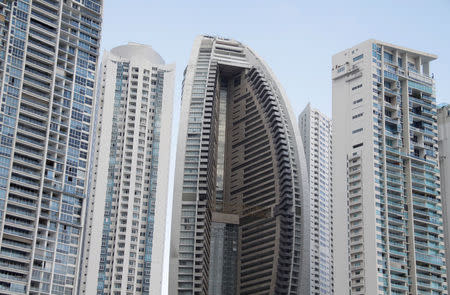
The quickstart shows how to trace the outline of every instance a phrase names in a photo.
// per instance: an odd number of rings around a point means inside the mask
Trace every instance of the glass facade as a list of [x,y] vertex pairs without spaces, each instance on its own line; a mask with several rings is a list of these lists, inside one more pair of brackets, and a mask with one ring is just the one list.
[[236,274],[237,262],[238,237],[239,237],[237,224],[230,224],[214,222],[213,221],[211,231],[211,251],[210,270],[208,294],[213,294],[232,295],[236,294],[237,286]]
[[1,135],[0,202],[1,230],[0,252],[1,278],[0,289],[6,292],[26,294],[75,294],[77,288],[81,246],[84,227],[83,213],[86,207],[88,156],[91,137],[94,94],[94,84],[100,37],[101,1],[3,1],[0,5],[0,27],[3,37],[0,54],[1,92],[2,100],[0,116]]
[[[437,124],[435,99],[433,90],[434,82],[426,73],[418,74],[421,64],[406,53],[391,50],[374,43],[373,48],[374,53],[383,51],[384,60],[374,59],[373,64],[378,73],[384,68],[381,76],[374,74],[374,78],[383,80],[383,87],[374,87],[374,112],[374,124],[375,160],[380,163],[375,165],[376,182],[377,230],[377,253],[379,290],[393,294],[406,294],[412,289],[416,289],[421,294],[444,294],[445,286],[442,274],[445,270],[443,244],[442,212],[439,189],[440,185],[437,157]],[[407,70],[399,64],[394,63],[394,53],[409,61]],[[408,253],[405,249],[414,249]],[[414,283],[410,286],[411,277]],[[408,274],[407,269],[413,270]]]

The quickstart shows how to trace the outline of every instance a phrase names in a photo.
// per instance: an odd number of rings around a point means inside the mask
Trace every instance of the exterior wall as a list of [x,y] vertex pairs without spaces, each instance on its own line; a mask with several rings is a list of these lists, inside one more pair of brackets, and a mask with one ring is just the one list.
[[[176,169],[175,175],[179,182],[175,183],[172,225],[172,242],[169,280],[179,282],[169,286],[169,294],[208,294],[215,286],[208,286],[210,271],[220,266],[214,265],[221,237],[217,233],[217,223],[213,220],[217,213],[229,214],[239,221],[238,263],[237,268],[229,270],[221,279],[236,277],[237,293],[246,294],[274,293],[295,294],[299,293],[300,251],[301,215],[301,196],[308,191],[305,183],[306,167],[298,130],[293,120],[292,112],[279,85],[266,65],[248,48],[233,40],[203,36],[196,39],[189,64],[185,72]],[[259,195],[250,196],[255,189],[261,191]],[[272,175],[272,179],[267,179],[268,173]]]
[[[106,152],[100,153],[100,151],[109,151],[111,146],[112,123],[108,125],[102,122],[113,122],[114,107],[114,103],[104,103],[104,99],[97,99],[97,117],[96,136],[93,157],[93,162],[97,164],[97,168],[94,163],[91,177],[92,181],[89,202],[90,200],[87,222],[91,224],[85,234],[85,241],[83,257],[84,260],[81,292],[85,293],[89,290],[97,290],[98,266],[100,262],[101,244],[97,242],[102,238],[103,226],[91,226],[94,225],[103,225],[104,214],[103,214],[105,203],[108,176],[109,158],[109,153]],[[116,78],[117,66],[112,60],[108,60],[104,55],[101,67],[101,73],[99,83],[103,82],[106,86],[114,84]],[[101,91],[103,97],[113,97],[116,89],[109,87]],[[105,69],[109,69],[108,73]],[[97,94],[99,98],[101,94]],[[93,191],[92,187],[96,188]]]
[[95,83],[99,49],[103,1],[39,1],[1,1],[0,6],[0,27],[2,39],[0,46],[0,89],[2,104],[0,114],[1,128],[0,155],[0,291],[6,294],[74,294],[78,292],[81,261],[83,235],[86,229],[85,214],[89,203],[87,194],[90,147],[92,143],[95,99]]
[[[357,240],[365,250],[375,252],[374,238],[375,234],[374,198],[361,198],[358,203],[353,205],[368,208],[364,212],[354,210],[349,214],[348,202],[347,175],[348,162],[355,160],[355,164],[359,164],[362,172],[359,177],[364,179],[363,183],[355,184],[352,192],[358,193],[363,186],[367,195],[374,195],[373,170],[373,143],[365,138],[371,138],[373,133],[371,118],[372,108],[372,98],[370,94],[372,89],[370,61],[364,59],[359,62],[361,71],[357,73],[351,72],[351,65],[345,65],[350,67],[348,77],[333,80],[333,137],[346,140],[333,140],[333,171],[334,219],[333,223],[334,229],[334,236],[338,237],[347,234],[347,238],[335,239],[335,253],[347,253],[347,255],[335,255],[335,262],[336,268],[351,270],[349,248],[354,246],[350,239]],[[348,57],[348,52],[333,56],[333,66],[337,64],[344,64],[359,54],[370,55],[370,44],[358,46],[358,52]],[[335,294],[349,294],[348,281],[349,273],[337,271],[335,275]],[[371,271],[364,270],[364,279],[367,280],[364,290],[376,290],[376,272],[368,267]],[[349,219],[354,223],[359,222],[364,224],[366,228],[360,235],[350,237]],[[363,255],[361,264],[365,266],[376,264],[376,258],[372,255]],[[366,114],[365,118],[361,117],[354,124],[351,117],[361,112]],[[353,159],[353,145],[359,158]],[[361,132],[353,135],[352,130],[363,128]],[[352,104],[360,99],[363,101]],[[366,158],[365,162],[359,159]],[[362,142],[363,146],[357,147]]]
[[437,158],[436,108],[434,94],[434,81],[429,76],[429,63],[435,56],[374,40],[369,40],[333,56],[332,78],[333,82],[333,137],[347,140],[333,140],[333,192],[335,196],[335,237],[342,233],[342,229],[347,227],[347,239],[335,239],[335,253],[348,253],[335,258],[335,265],[346,265],[347,272],[336,273],[335,290],[337,294],[421,294],[434,291],[438,294],[446,294],[445,272],[442,226],[442,217]]
[[333,226],[332,222],[333,210],[333,200],[331,187],[332,183],[332,176],[331,172],[332,164],[331,143],[332,145],[331,124],[331,120],[308,104],[299,117],[299,127],[305,149],[305,155],[307,162],[308,172],[310,179],[310,194],[303,199],[303,211],[309,220],[308,225],[308,229],[303,233],[302,250],[305,255],[304,265],[306,269],[304,273],[306,274],[302,281],[302,290],[310,290],[306,293],[313,294],[334,294],[333,288],[334,284],[333,279],[334,275],[333,264]]
[[[438,127],[439,149],[440,178],[441,180],[441,190],[443,214],[444,224],[445,246],[446,249],[450,249],[450,223],[449,225],[450,217],[450,108],[448,104],[438,108]],[[450,277],[450,251],[446,252],[447,273],[447,277]]]
[[[99,96],[99,105],[98,140],[96,144],[94,174],[91,196],[92,204],[89,219],[93,228],[86,240],[89,245],[85,251],[85,274],[86,285],[82,293],[91,294],[95,289],[97,294],[160,294],[162,278],[169,160],[169,152],[159,152],[170,150],[170,143],[174,70],[174,65],[166,66],[160,56],[148,46],[131,43],[124,46],[120,46],[104,54],[102,66],[101,92]],[[94,226],[102,223],[103,229]]]

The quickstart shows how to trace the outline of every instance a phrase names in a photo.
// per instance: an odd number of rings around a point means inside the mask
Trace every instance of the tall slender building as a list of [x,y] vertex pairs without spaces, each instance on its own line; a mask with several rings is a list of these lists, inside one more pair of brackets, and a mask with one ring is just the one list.
[[340,270],[335,272],[335,294],[447,294],[445,256],[437,144],[437,126],[434,81],[430,72],[430,62],[436,59],[434,55],[401,47],[376,40],[369,40],[332,56],[333,121],[333,170],[334,220],[335,252],[334,263]]
[[4,1],[0,2],[0,94],[1,98],[0,125],[0,294],[75,294],[78,287],[82,239],[85,228],[84,213],[87,207],[87,192],[90,146],[92,139],[94,104],[95,80],[99,51],[103,0],[66,1],[52,0],[30,0]]
[[[303,234],[302,251],[305,252],[304,270],[301,284],[304,294],[320,295],[327,294],[334,294],[333,287],[333,278],[334,274],[333,265],[333,228],[332,217],[333,213],[332,184],[332,153],[331,155],[332,131],[331,120],[317,109],[312,109],[309,103],[299,117],[299,127],[305,152],[309,178],[309,195],[305,195],[302,202],[303,212],[306,216],[307,222],[306,230]],[[309,256],[305,255],[309,252]]]
[[268,67],[251,49],[234,40],[205,36],[200,36],[195,41],[189,63],[185,71],[176,164],[172,224],[172,234],[170,255],[169,294],[300,294],[301,236],[302,217],[301,199],[307,192],[306,162],[295,117],[281,87]]
[[[445,249],[450,249],[450,177],[450,105],[444,104],[438,107],[437,115],[438,121],[438,134],[439,156],[442,201],[444,225],[445,245]],[[450,251],[446,251],[447,278],[450,277]]]
[[86,214],[89,226],[85,236],[84,259],[82,294],[161,294],[166,215],[168,195],[168,179],[174,82],[175,70],[174,65],[165,65],[164,59],[149,46],[133,43],[129,43],[104,53],[101,68],[101,78],[98,105],[98,121],[90,199],[90,211]]

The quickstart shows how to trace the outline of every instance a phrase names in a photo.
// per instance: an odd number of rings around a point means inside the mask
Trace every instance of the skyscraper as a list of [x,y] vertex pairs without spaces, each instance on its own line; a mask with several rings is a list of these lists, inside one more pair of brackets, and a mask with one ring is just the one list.
[[103,1],[97,0],[71,1],[45,0],[0,1],[0,93],[1,97],[0,122],[1,133],[0,148],[0,294],[75,294],[78,286],[82,236],[85,229],[84,213],[87,206],[87,190],[89,159],[89,148],[92,138],[95,75],[98,61]]
[[[438,134],[439,156],[442,201],[444,225],[445,245],[445,249],[450,249],[450,178],[450,105],[444,104],[438,108],[437,114],[438,126]],[[450,277],[450,255],[450,251],[446,251],[447,278]]]
[[280,85],[268,67],[251,49],[234,40],[205,36],[196,38],[184,78],[175,177],[170,258],[169,294],[300,294],[301,236],[302,217],[301,199],[307,192],[306,162],[295,116]]
[[332,220],[333,210],[332,189],[331,191],[332,179],[332,154],[331,156],[332,131],[331,120],[317,109],[312,109],[309,103],[299,117],[299,128],[305,152],[309,178],[309,195],[305,195],[302,202],[303,212],[308,219],[306,229],[303,235],[302,250],[309,259],[301,266],[306,268],[304,272],[305,276],[302,279],[302,286],[303,294],[334,294],[333,289],[333,225]]
[[166,208],[168,196],[168,182],[173,94],[175,70],[174,65],[166,65],[160,55],[149,46],[133,43],[127,45],[119,46],[104,54],[102,61],[97,131],[90,202],[90,212],[86,215],[89,226],[86,236],[82,282],[82,291],[86,294],[161,294],[161,288],[165,232]]
[[334,223],[335,265],[341,269],[335,273],[335,294],[447,294],[445,257],[437,147],[437,127],[434,82],[430,72],[430,62],[437,58],[433,55],[374,40],[369,40],[332,56],[333,110],[333,167]]

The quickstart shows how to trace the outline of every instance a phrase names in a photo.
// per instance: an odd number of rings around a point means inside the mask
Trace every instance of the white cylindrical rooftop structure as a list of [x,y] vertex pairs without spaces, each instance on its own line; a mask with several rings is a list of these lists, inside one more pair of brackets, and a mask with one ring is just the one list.
[[135,43],[130,41],[127,45],[118,46],[112,49],[111,53],[115,55],[126,59],[137,58],[148,60],[150,63],[163,65],[166,63],[163,59],[152,47],[148,45]]

